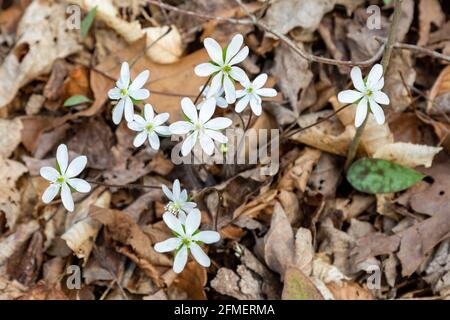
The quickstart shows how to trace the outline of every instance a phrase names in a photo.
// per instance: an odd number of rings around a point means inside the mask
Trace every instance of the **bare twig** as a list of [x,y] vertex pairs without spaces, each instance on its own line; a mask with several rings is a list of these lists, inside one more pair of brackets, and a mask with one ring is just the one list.
[[138,184],[125,184],[127,185],[110,184],[93,180],[86,179],[86,181],[92,184],[94,184],[111,188],[118,188],[137,189],[161,189],[161,186],[146,185]]

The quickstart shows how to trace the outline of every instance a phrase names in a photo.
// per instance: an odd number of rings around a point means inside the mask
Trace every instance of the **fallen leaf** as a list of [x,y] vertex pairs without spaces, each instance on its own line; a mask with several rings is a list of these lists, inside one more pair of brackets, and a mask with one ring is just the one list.
[[0,141],[0,156],[2,156],[7,159],[13,152],[20,143],[21,141],[21,131],[23,127],[22,122],[17,118],[13,119],[15,120],[0,119],[0,135],[2,138]]
[[431,25],[433,24],[437,27],[442,26],[446,19],[445,15],[438,0],[420,0],[419,5],[419,38],[417,44],[419,46],[425,46],[428,42],[429,36],[431,29]]
[[374,153],[373,156],[375,158],[387,160],[401,165],[413,168],[419,166],[431,167],[434,156],[439,153],[443,149],[440,147],[434,147],[423,145],[417,145],[417,144],[398,142],[400,143],[387,144],[383,146]]
[[333,295],[334,299],[339,300],[374,300],[372,293],[365,288],[361,287],[358,283],[345,281],[340,285],[333,283],[327,285],[328,289],[330,290]]
[[322,300],[324,299],[311,280],[300,271],[299,269],[290,267],[286,270],[283,290],[282,297],[283,300]]
[[155,27],[151,27],[143,29],[144,33],[146,34],[147,44],[148,48],[146,52],[147,56],[155,63],[168,64],[177,62],[180,58],[183,52],[182,45],[182,39],[180,34],[176,26],[172,25],[169,33],[169,26]]

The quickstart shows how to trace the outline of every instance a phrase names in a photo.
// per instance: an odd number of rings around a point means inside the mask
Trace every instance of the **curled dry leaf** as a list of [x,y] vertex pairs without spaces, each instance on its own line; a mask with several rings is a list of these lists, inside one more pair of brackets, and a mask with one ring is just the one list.
[[29,222],[22,224],[17,227],[16,231],[4,239],[0,243],[0,267],[7,261],[9,257],[10,257],[30,238],[33,233],[39,229],[39,223],[35,220],[30,220]]
[[374,297],[371,292],[359,285],[358,283],[354,282],[345,281],[340,285],[335,283],[331,283],[327,285],[328,288],[331,292],[335,300],[374,300]]
[[182,41],[181,36],[176,26],[172,25],[169,32],[169,26],[155,27],[151,27],[143,29],[146,35],[147,43],[147,49],[146,53],[149,58],[153,61],[157,63],[166,64],[177,62],[180,58],[183,52],[182,47]]
[[18,40],[11,52],[5,59],[3,64],[0,68],[0,106],[2,108],[8,104],[15,96],[18,90],[25,84],[43,74],[50,72],[54,61],[59,58],[63,58],[80,50],[81,48],[77,41],[78,36],[76,31],[69,31],[65,28],[66,22],[66,5],[63,3],[34,0],[27,8],[18,26],[16,36]]
[[7,158],[9,157],[20,143],[21,141],[21,131],[23,127],[22,122],[17,118],[13,119],[15,120],[0,119],[0,135],[2,138],[0,141],[0,156]]
[[255,300],[262,299],[261,290],[262,281],[255,276],[248,268],[243,265],[238,265],[236,274],[234,271],[224,267],[219,269],[215,278],[211,282],[211,287],[221,294],[230,296],[240,300]]
[[443,113],[449,113],[450,109],[448,106],[449,97],[450,93],[450,66],[446,66],[440,73],[438,77],[433,85],[428,97],[427,107],[426,110],[428,114],[433,114],[441,117]]
[[400,143],[387,144],[380,147],[373,155],[374,158],[382,159],[386,160],[408,167],[413,167],[420,166],[431,167],[434,156],[443,149],[440,147],[434,147],[423,145],[417,145],[417,144],[398,142]]

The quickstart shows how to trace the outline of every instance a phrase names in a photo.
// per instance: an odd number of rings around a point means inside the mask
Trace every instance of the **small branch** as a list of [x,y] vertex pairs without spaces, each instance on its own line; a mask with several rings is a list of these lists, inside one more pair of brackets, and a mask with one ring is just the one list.
[[89,183],[107,187],[112,188],[118,188],[137,189],[161,189],[161,186],[144,185],[140,184],[128,184],[124,185],[110,184],[93,180],[86,179],[87,182]]

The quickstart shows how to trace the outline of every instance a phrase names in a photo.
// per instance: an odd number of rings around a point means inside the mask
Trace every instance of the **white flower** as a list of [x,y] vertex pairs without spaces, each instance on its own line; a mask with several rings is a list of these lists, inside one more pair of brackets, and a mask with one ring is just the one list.
[[277,90],[270,88],[262,88],[266,82],[268,78],[267,74],[263,73],[256,77],[252,83],[247,79],[240,84],[244,87],[244,90],[239,90],[236,92],[237,98],[241,98],[236,104],[235,110],[238,114],[243,111],[249,103],[252,110],[255,115],[259,116],[262,112],[262,107],[261,105],[262,101],[261,97],[275,97],[277,94]]
[[173,268],[174,272],[179,273],[183,270],[187,262],[189,249],[196,262],[205,267],[209,267],[211,263],[210,258],[205,254],[200,245],[204,243],[209,244],[216,242],[220,240],[220,233],[213,231],[197,231],[200,225],[201,219],[201,214],[198,209],[194,209],[187,216],[185,224],[182,224],[175,216],[170,213],[163,213],[163,220],[170,229],[173,230],[176,236],[155,244],[154,249],[158,252],[162,253],[176,250]]
[[68,165],[68,152],[66,144],[60,144],[57,150],[56,158],[57,162],[56,169],[51,167],[42,167],[40,170],[40,175],[47,180],[50,181],[50,186],[45,191],[42,196],[43,203],[48,203],[52,201],[61,189],[61,197],[64,207],[71,212],[74,210],[74,204],[71,192],[71,188],[82,193],[89,193],[92,187],[84,180],[75,177],[80,174],[87,164],[87,156],[80,156],[76,158]]
[[170,131],[168,126],[163,126],[161,125],[167,121],[169,117],[169,113],[162,113],[155,116],[155,114],[152,105],[148,104],[144,104],[144,117],[136,114],[134,116],[134,121],[128,122],[128,126],[131,130],[139,132],[134,139],[133,144],[135,147],[139,147],[144,143],[147,138],[149,142],[152,149],[158,150],[160,146],[160,141],[158,135],[163,136],[170,136]]
[[178,179],[176,179],[173,184],[173,191],[170,190],[166,185],[162,185],[162,189],[166,197],[171,201],[164,207],[167,211],[175,215],[179,218],[182,223],[184,223],[186,219],[186,214],[195,208],[197,205],[196,203],[188,201],[188,195],[186,189],[181,190],[180,183]]
[[346,90],[339,93],[338,98],[339,102],[344,103],[354,103],[359,101],[356,112],[355,122],[355,126],[358,127],[363,123],[367,116],[368,108],[370,105],[370,110],[374,116],[376,121],[380,125],[384,123],[385,119],[383,110],[379,104],[387,105],[390,103],[389,98],[386,94],[381,91],[384,85],[383,68],[380,64],[376,64],[370,71],[366,81],[363,81],[361,69],[358,67],[353,67],[351,71],[351,78],[356,90]]
[[120,77],[116,83],[116,87],[108,91],[109,98],[113,100],[119,100],[112,112],[112,117],[113,121],[116,125],[120,123],[123,113],[125,113],[125,118],[127,122],[133,121],[134,110],[132,99],[137,100],[143,100],[148,98],[150,94],[147,89],[142,89],[149,76],[149,70],[142,71],[131,83],[129,66],[127,62],[123,62],[121,66]]
[[183,112],[190,121],[179,121],[172,124],[169,127],[172,134],[188,134],[183,143],[181,150],[183,156],[188,155],[199,140],[202,148],[207,155],[212,155],[214,150],[214,144],[213,139],[221,143],[227,143],[228,141],[227,137],[218,131],[228,127],[233,123],[229,118],[221,117],[211,118],[215,110],[215,99],[211,98],[205,101],[203,106],[200,110],[198,116],[196,108],[189,98],[183,98],[181,102]]
[[237,33],[233,38],[228,46],[223,49],[221,47],[213,38],[206,38],[204,41],[204,45],[212,61],[207,63],[200,64],[195,67],[195,71],[196,75],[204,77],[214,75],[212,79],[210,91],[210,97],[219,92],[222,87],[224,88],[226,100],[229,104],[234,103],[236,99],[236,91],[234,85],[233,80],[242,81],[247,77],[245,73],[240,67],[233,66],[243,61],[249,55],[249,50],[247,46],[241,49],[243,42],[243,36]]
[[[224,89],[222,88],[216,93],[211,96],[212,97],[209,96],[210,86],[206,86],[202,93],[203,99],[204,100],[197,105],[197,109],[200,110],[204,104],[205,101],[211,98],[214,98],[217,106],[221,108],[227,108],[228,104],[225,98],[221,97],[224,93]],[[201,86],[199,90],[201,92],[203,88],[203,86]]]

